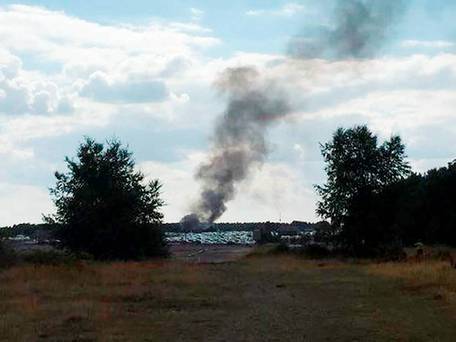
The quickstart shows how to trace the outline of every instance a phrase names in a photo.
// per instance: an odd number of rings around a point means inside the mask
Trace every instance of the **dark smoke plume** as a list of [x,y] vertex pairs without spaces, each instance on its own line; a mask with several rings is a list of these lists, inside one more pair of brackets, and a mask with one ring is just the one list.
[[334,26],[317,30],[313,37],[307,37],[299,36],[292,40],[289,46],[289,52],[293,57],[306,59],[311,58],[343,59],[352,58],[366,58],[373,57],[383,46],[391,32],[391,29],[403,13],[405,8],[403,0],[340,0],[337,3],[333,17]]
[[[289,112],[289,107],[285,97],[273,83],[261,79],[256,69],[249,67],[228,69],[224,72],[216,84],[221,93],[228,97],[227,109],[217,121],[212,141],[212,148],[207,161],[200,166],[195,176],[201,183],[202,188],[200,199],[195,205],[194,212],[201,221],[213,222],[221,216],[226,210],[226,203],[234,198],[236,190],[236,185],[247,177],[253,166],[262,164],[268,152],[268,148],[265,136],[266,129]],[[190,220],[195,221],[195,215],[187,215],[181,223],[186,223]]]
[[[290,110],[286,98],[277,86],[271,81],[265,81],[255,69],[250,67],[227,69],[217,83],[217,87],[228,99],[227,109],[217,121],[208,160],[199,167],[195,178],[201,182],[201,191],[199,199],[193,206],[192,214],[185,216],[180,223],[187,229],[200,226],[200,221],[212,223],[226,211],[226,203],[234,198],[237,184],[244,180],[255,166],[263,164],[268,152],[268,146],[264,135],[270,126],[288,114]],[[293,40],[289,47],[291,56],[297,58],[353,59],[373,57],[386,40],[390,27],[403,12],[403,4],[401,0],[339,0],[334,15],[335,26],[329,29],[319,30],[317,35],[311,39],[300,37]]]

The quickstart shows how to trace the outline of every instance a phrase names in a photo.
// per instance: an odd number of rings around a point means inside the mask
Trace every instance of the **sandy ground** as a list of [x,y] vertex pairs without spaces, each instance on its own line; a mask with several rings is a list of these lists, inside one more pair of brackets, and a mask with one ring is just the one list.
[[172,258],[183,261],[197,263],[222,263],[235,261],[245,256],[252,251],[253,246],[237,245],[213,245],[191,244],[170,244],[170,250],[172,254]]

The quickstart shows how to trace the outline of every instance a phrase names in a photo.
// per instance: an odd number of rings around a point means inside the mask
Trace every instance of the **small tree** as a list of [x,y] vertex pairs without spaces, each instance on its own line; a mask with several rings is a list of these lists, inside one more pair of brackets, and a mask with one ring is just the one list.
[[56,186],[49,191],[57,208],[57,213],[47,219],[62,226],[60,236],[64,245],[75,251],[87,252],[98,258],[115,258],[126,259],[162,255],[166,251],[164,239],[158,226],[163,217],[160,208],[163,204],[160,195],[161,184],[156,179],[144,185],[144,175],[134,169],[135,163],[130,152],[117,140],[108,141],[105,146],[88,138],[79,146],[76,160],[65,157],[68,173],[55,172]]
[[321,151],[326,165],[325,170],[327,174],[327,184],[315,187],[321,198],[317,205],[317,214],[325,219],[329,219],[334,229],[348,247],[358,249],[359,245],[370,245],[376,241],[365,241],[369,239],[374,240],[379,236],[369,234],[369,224],[373,218],[368,216],[372,196],[385,187],[407,176],[410,172],[410,167],[405,159],[405,148],[399,136],[395,136],[379,146],[377,137],[365,126],[357,126],[349,129],[339,128],[335,133],[331,142],[321,145]]

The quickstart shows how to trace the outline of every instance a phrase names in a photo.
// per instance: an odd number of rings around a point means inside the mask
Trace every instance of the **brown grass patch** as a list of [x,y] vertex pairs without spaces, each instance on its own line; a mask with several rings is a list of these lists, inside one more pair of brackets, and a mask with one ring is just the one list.
[[327,260],[316,262],[290,255],[256,255],[234,263],[214,264],[187,264],[173,260],[146,262],[82,263],[76,265],[16,266],[0,273],[0,341],[99,341],[125,340],[142,341],[152,340],[163,341],[293,341],[308,339],[313,341],[326,340],[363,340],[422,339],[434,336],[443,341],[450,340],[455,334],[452,323],[440,315],[438,306],[430,306],[418,298],[408,299],[391,281],[363,273],[366,267],[377,276],[380,272],[374,267],[385,270],[396,266],[370,266],[349,264]]
[[456,270],[446,261],[429,260],[422,262],[387,263],[373,264],[368,266],[368,270],[370,274],[379,275],[404,280],[404,289],[411,291],[428,291],[432,292],[436,299],[444,299],[450,302],[456,303]]

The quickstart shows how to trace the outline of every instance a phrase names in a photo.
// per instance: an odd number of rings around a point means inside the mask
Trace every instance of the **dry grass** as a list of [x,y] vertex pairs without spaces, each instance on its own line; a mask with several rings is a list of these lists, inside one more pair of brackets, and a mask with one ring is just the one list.
[[[154,324],[159,327],[163,319],[154,308],[165,309],[172,313],[172,308],[180,303],[184,306],[194,307],[199,305],[199,288],[194,285],[204,283],[204,278],[197,265],[185,265],[178,263],[149,262],[137,263],[81,264],[77,266],[27,266],[15,267],[0,274],[0,311],[3,313],[0,320],[0,340],[33,340],[37,337],[53,339],[56,335],[58,340],[103,340],[105,335],[121,339],[129,335],[134,337],[133,324],[127,329],[123,324],[132,320],[140,313],[139,323],[145,318],[152,323],[149,329],[154,330]],[[149,320],[147,314],[152,314]],[[119,323],[114,327],[113,322]]]
[[17,266],[0,273],[0,341],[34,341],[38,340],[65,341],[252,341],[346,340],[350,341],[429,340],[452,341],[456,333],[456,327],[435,302],[418,295],[404,295],[395,283],[372,274],[380,274],[379,270],[394,269],[395,265],[369,266],[369,274],[364,271],[366,266],[344,264],[339,262],[314,262],[287,255],[264,255],[250,257],[235,263],[197,265],[173,261],[79,264],[68,266]]
[[422,262],[387,263],[371,265],[368,267],[370,274],[405,280],[404,288],[412,291],[421,290],[427,291],[434,294],[435,298],[440,298],[452,303],[456,304],[456,270],[446,261],[429,260]]

